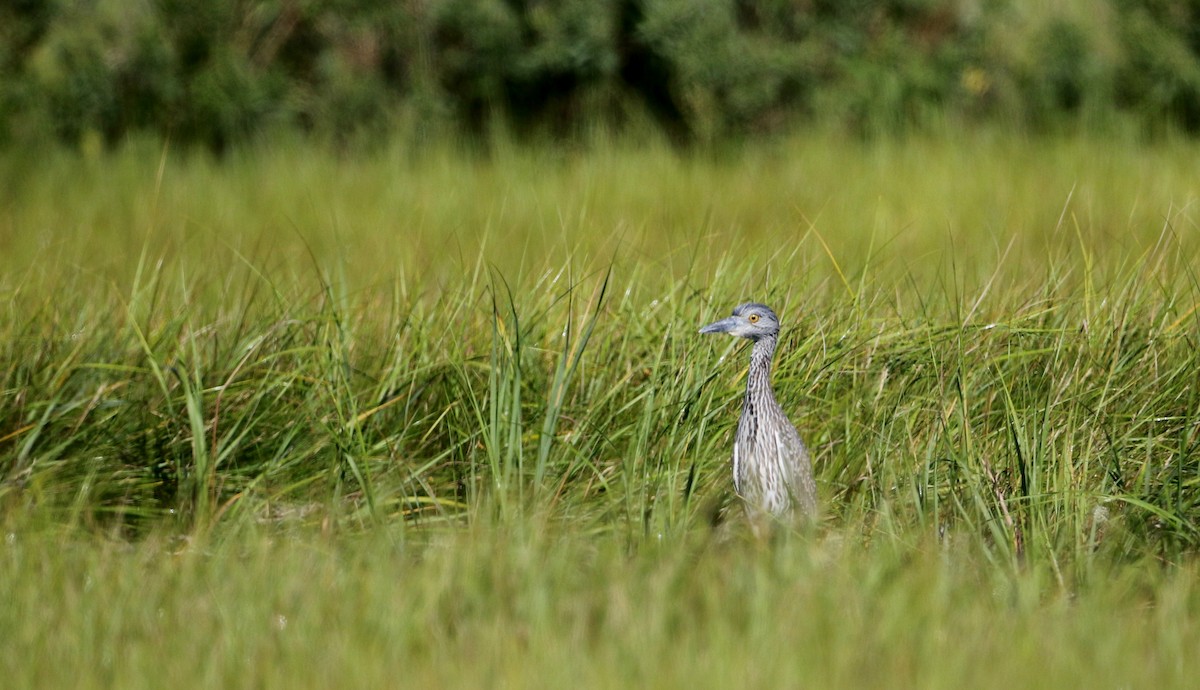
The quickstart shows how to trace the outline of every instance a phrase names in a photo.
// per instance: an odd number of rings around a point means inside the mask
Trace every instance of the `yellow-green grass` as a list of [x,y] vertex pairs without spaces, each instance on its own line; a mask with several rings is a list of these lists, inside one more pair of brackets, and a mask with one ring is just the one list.
[[[572,149],[496,145],[492,155],[435,147],[344,154],[293,144],[267,145],[218,160],[141,141],[92,157],[53,152],[0,158],[0,481],[0,575],[11,595],[0,601],[1,668],[20,685],[180,686],[393,686],[399,684],[881,686],[1187,686],[1196,646],[1200,395],[1196,263],[1200,147],[1191,143],[1037,139],[987,133],[866,143],[820,134],[728,152],[682,154],[651,140]],[[750,297],[775,305],[786,327],[775,375],[777,394],[812,447],[824,511],[820,525],[800,536],[756,544],[740,528],[727,465],[746,353],[734,340],[699,337],[695,328]]]
[[957,549],[925,544],[859,546],[828,536],[815,542],[789,542],[770,549],[742,542],[715,543],[698,534],[643,542],[631,551],[610,538],[576,531],[544,533],[521,528],[440,532],[415,543],[380,529],[359,537],[324,537],[316,532],[225,535],[214,544],[153,540],[132,544],[19,535],[0,550],[6,597],[0,605],[0,665],[11,688],[372,687],[760,687],[1001,688],[1190,687],[1195,678],[1200,600],[1195,566],[1158,571],[1151,567],[1127,567],[1079,593],[1064,593],[1040,567],[1011,579]]

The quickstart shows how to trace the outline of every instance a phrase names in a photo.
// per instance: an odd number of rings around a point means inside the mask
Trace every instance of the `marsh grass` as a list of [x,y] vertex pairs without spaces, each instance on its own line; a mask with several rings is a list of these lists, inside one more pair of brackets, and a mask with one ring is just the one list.
[[[399,667],[415,682],[532,684],[829,686],[1172,685],[1191,677],[1196,615],[1198,365],[1195,145],[1021,139],[983,132],[966,138],[862,143],[821,136],[734,154],[683,156],[656,144],[576,150],[503,147],[486,159],[447,149],[385,150],[354,159],[291,145],[214,160],[141,142],[93,159],[50,153],[35,165],[14,155],[0,163],[0,294],[0,500],[4,578],[14,595],[0,609],[5,671],[26,686],[62,685],[80,667],[95,686],[390,685]],[[747,353],[735,342],[697,338],[695,328],[749,297],[772,303],[786,321],[774,386],[813,450],[824,515],[816,533],[770,546],[745,540],[729,490],[727,459]],[[20,663],[35,648],[72,664]]]
[[644,543],[633,556],[614,539],[517,529],[424,533],[421,544],[378,530],[358,539],[306,533],[228,535],[209,545],[152,540],[128,543],[30,540],[8,542],[0,565],[9,584],[0,618],[7,639],[0,656],[9,687],[294,687],[494,684],[532,686],[741,686],[902,687],[1121,686],[1186,687],[1191,677],[1198,597],[1194,567],[1156,574],[1152,568],[1127,570],[1115,580],[1070,596],[1054,588],[1050,573],[1036,567],[1016,581],[961,552],[928,543],[870,549],[835,540],[780,545],[770,551],[742,542],[715,543],[693,533],[667,543]]

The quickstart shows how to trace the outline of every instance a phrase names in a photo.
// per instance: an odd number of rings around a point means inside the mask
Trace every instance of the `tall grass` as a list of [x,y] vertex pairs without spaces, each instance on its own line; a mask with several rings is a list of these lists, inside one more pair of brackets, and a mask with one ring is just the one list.
[[1040,568],[1015,583],[961,552],[924,545],[870,551],[845,542],[789,543],[768,551],[746,543],[717,544],[694,535],[659,545],[648,543],[632,556],[612,539],[516,530],[465,530],[416,545],[375,531],[362,541],[293,534],[275,538],[243,533],[203,550],[153,541],[125,544],[63,541],[52,551],[44,540],[19,537],[0,550],[0,569],[9,584],[0,612],[6,643],[0,650],[8,687],[387,687],[411,685],[790,687],[1188,687],[1194,677],[1199,597],[1192,565],[1161,576],[1132,570],[1072,597],[1053,592]]
[[[487,160],[448,150],[386,150],[356,159],[290,146],[213,160],[140,142],[90,160],[63,154],[0,161],[0,349],[0,520],[8,537],[1,566],[15,593],[0,615],[11,645],[6,670],[39,645],[96,670],[94,685],[134,686],[133,677],[197,684],[387,684],[389,669],[410,668],[413,681],[554,684],[581,676],[592,684],[775,684],[999,685],[998,666],[1015,682],[1173,683],[1189,677],[1179,651],[1195,646],[1198,405],[1195,146],[1023,139],[984,133],[954,140],[859,143],[819,136],[733,155],[684,156],[654,144],[579,151],[503,148]],[[742,540],[726,465],[747,353],[736,342],[697,338],[695,328],[750,297],[775,305],[786,327],[774,377],[777,394],[813,450],[824,513],[817,535],[769,547]],[[51,609],[81,632],[63,639],[32,615],[42,591],[57,592]],[[63,684],[66,669],[37,664],[18,676],[25,685]],[[183,650],[192,623],[209,651]],[[127,639],[139,656],[124,665],[112,660]],[[590,662],[567,663],[582,648]]]

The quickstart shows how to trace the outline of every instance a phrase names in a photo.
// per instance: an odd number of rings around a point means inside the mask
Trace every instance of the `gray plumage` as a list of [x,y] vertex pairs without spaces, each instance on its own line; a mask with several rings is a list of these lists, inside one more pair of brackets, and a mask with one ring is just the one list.
[[701,328],[699,333],[724,333],[753,340],[743,406],[734,441],[733,470],[735,489],[744,501],[751,518],[756,520],[764,515],[786,520],[798,513],[811,519],[817,512],[816,490],[808,452],[797,431],[777,402],[770,383],[770,366],[778,342],[779,322],[774,311],[762,304],[750,302],[736,307],[730,317]]

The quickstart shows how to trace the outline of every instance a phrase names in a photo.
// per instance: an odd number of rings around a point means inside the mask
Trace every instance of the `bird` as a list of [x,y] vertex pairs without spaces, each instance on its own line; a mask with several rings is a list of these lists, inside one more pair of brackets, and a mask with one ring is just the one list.
[[748,302],[735,307],[731,316],[702,327],[700,334],[724,333],[753,341],[742,409],[733,444],[732,462],[734,489],[742,499],[751,522],[756,525],[767,521],[790,522],[798,518],[813,520],[819,509],[809,453],[798,432],[777,401],[770,382],[770,368],[778,342],[780,327],[778,316],[769,306],[755,302]]

